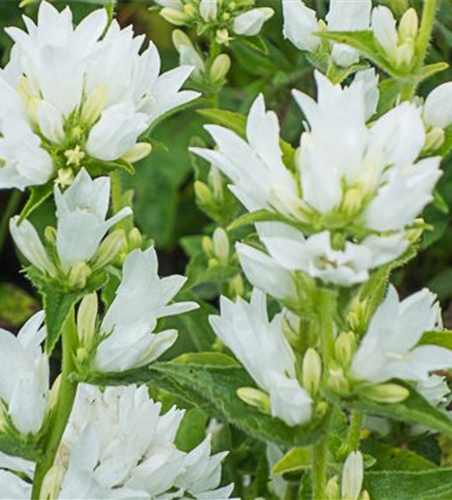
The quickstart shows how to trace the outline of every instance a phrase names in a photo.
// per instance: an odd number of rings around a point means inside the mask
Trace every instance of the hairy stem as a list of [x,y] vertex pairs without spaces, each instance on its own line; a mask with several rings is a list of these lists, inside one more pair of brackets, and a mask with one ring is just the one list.
[[18,190],[14,190],[10,195],[4,212],[1,217],[0,228],[0,256],[2,253],[3,249],[8,233],[9,221],[11,217],[15,215],[19,205],[22,197],[22,193]]
[[326,437],[320,440],[313,448],[312,478],[313,490],[313,500],[325,500],[325,494],[327,478],[327,441]]
[[438,6],[438,0],[424,0],[421,24],[416,46],[417,52],[418,69],[420,69],[424,63],[428,50],[435,22],[437,8]]
[[70,374],[75,370],[74,363],[74,357],[77,340],[74,311],[72,311],[63,328],[62,337],[62,347],[63,355],[62,364],[61,383],[56,404],[54,408],[46,429],[43,458],[37,465],[34,479],[34,483],[32,493],[32,500],[39,500],[41,497],[41,490],[43,481],[47,473],[53,465],[59,447],[73,407],[77,389],[77,383],[70,380]]
[[358,450],[363,420],[363,413],[356,411],[352,411],[350,419],[350,426],[349,430],[348,439],[349,448],[354,451]]

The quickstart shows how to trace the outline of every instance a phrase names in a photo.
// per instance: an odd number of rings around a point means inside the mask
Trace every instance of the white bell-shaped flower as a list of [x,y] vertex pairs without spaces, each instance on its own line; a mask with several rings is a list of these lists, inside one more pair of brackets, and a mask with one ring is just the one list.
[[94,360],[94,369],[103,372],[118,372],[149,364],[171,347],[177,338],[177,330],[170,330],[154,333],[158,319],[166,317],[181,314],[195,309],[200,306],[193,302],[182,302],[169,304],[182,287],[186,280],[183,276],[175,275],[162,278],[158,277],[158,263],[156,251],[152,248],[145,251],[135,250],[127,256],[123,268],[123,277],[115,298],[106,313],[100,328],[100,332],[102,339],[98,346]]
[[312,399],[306,390],[302,388],[296,377],[295,362],[295,356],[283,332],[283,315],[279,314],[269,322],[266,303],[266,296],[258,290],[254,289],[250,304],[239,298],[235,304],[225,297],[221,297],[221,316],[211,316],[209,320],[216,334],[235,355],[244,366],[259,387],[269,394],[272,415],[280,418],[291,426],[303,424],[310,420],[312,413]]

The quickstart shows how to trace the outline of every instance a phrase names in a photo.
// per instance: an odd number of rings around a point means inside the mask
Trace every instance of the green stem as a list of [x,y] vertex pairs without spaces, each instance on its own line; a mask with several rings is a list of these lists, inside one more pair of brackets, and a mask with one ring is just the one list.
[[121,175],[119,171],[114,172],[110,173],[111,183],[112,209],[114,214],[118,213],[123,207],[123,192]]
[[9,221],[12,216],[15,215],[19,205],[22,197],[22,193],[18,190],[14,190],[9,197],[7,205],[4,212],[1,217],[0,228],[0,255],[1,255],[8,233],[9,225]]
[[74,360],[74,356],[77,343],[77,338],[74,314],[74,311],[72,311],[63,328],[62,337],[62,346],[63,356],[62,363],[61,384],[59,389],[57,401],[49,422],[46,428],[43,458],[38,462],[35,473],[32,494],[32,500],[39,500],[41,497],[41,490],[43,481],[47,473],[53,465],[65,430],[73,407],[77,389],[77,383],[70,380],[70,374],[75,371]]
[[350,422],[349,435],[348,433],[349,448],[354,451],[358,450],[359,446],[361,431],[363,420],[363,414],[357,411],[353,411],[351,414]]
[[438,0],[424,0],[421,24],[416,44],[418,62],[417,64],[419,70],[424,63],[428,50],[435,22],[437,8],[438,6]]
[[329,291],[325,290],[320,290],[318,307],[319,313],[319,333],[323,364],[324,364],[324,373],[328,374],[329,363],[330,359],[334,352],[334,342],[333,319],[334,300]]
[[313,448],[312,478],[313,490],[313,500],[325,500],[325,494],[327,478],[327,439],[323,437]]

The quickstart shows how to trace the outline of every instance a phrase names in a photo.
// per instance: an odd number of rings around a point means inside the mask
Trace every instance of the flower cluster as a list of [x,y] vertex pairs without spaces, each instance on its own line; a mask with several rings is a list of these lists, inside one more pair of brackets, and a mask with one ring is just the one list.
[[[162,405],[150,399],[146,388],[133,386],[108,388],[104,391],[82,384],[78,390],[73,411],[58,452],[55,464],[44,479],[43,498],[68,499],[131,499],[139,500],[189,498],[214,500],[229,499],[233,485],[217,488],[221,478],[221,463],[226,453],[211,455],[210,436],[189,453],[180,451],[175,444],[176,435],[185,413],[174,407],[162,415]],[[30,498],[34,468],[34,463],[0,454],[0,482],[2,497],[21,500]]]
[[72,21],[72,13],[69,7],[59,13],[50,3],[43,1],[40,6],[37,24],[24,16],[27,32],[17,28],[8,28],[7,32],[14,41],[10,63],[0,72],[0,83],[2,97],[0,123],[1,140],[0,153],[2,164],[0,171],[0,187],[24,189],[29,186],[42,185],[54,178],[62,185],[69,185],[82,166],[95,172],[99,162],[134,162],[147,155],[151,148],[146,142],[138,142],[141,135],[160,117],[172,109],[196,98],[198,93],[179,90],[192,71],[192,67],[184,66],[160,75],[160,57],[153,43],[144,52],[140,51],[144,41],[143,36],[135,37],[131,28],[121,29],[115,19],[109,26],[106,9],[99,9],[88,16],[74,29]]
[[266,7],[254,7],[254,0],[238,0],[233,2],[222,0],[156,0],[156,3],[163,7],[160,13],[167,21],[176,26],[195,26],[199,34],[210,32],[214,34],[217,43],[227,45],[236,36],[252,37],[258,35],[266,21],[272,17],[274,13],[273,9]]
[[247,141],[221,126],[206,127],[217,143],[217,151],[194,148],[194,152],[211,162],[232,180],[231,189],[249,211],[266,210],[278,215],[284,223],[257,224],[259,235],[270,256],[260,256],[253,249],[241,247],[239,252],[248,276],[254,284],[270,292],[272,286],[267,275],[257,271],[263,265],[278,268],[278,272],[287,276],[300,271],[325,282],[345,286],[367,281],[370,270],[390,262],[401,256],[410,245],[411,229],[416,227],[416,218],[432,199],[433,189],[440,175],[440,157],[429,157],[418,160],[427,140],[421,109],[414,104],[402,103],[369,125],[378,101],[377,79],[372,69],[358,74],[349,88],[336,85],[317,72],[318,101],[296,90],[294,95],[310,127],[302,136],[293,164],[285,165],[280,144],[278,120],[274,113],[266,111],[263,97],[258,97],[250,111],[247,124]]

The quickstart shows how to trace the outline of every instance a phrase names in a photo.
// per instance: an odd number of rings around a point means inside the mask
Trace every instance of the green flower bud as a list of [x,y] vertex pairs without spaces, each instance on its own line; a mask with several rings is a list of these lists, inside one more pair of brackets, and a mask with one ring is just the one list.
[[52,500],[58,498],[61,486],[66,470],[62,465],[54,465],[50,469],[45,476],[42,484],[40,497],[43,500]]
[[231,60],[229,56],[225,54],[220,54],[214,61],[211,67],[210,72],[210,77],[213,84],[216,84],[220,82],[225,78],[229,71],[231,66]]
[[198,181],[197,180],[194,184],[194,188],[196,196],[200,202],[200,203],[204,205],[208,205],[212,203],[213,202],[213,198],[212,193],[210,189],[207,185],[202,182]]
[[332,476],[334,477],[330,478],[326,486],[325,493],[326,500],[340,500],[341,495],[340,494],[340,490],[337,476]]
[[118,257],[126,241],[125,234],[124,230],[120,229],[116,229],[105,238],[99,246],[98,250],[97,250],[92,264],[93,270],[98,270],[107,265],[111,262]]
[[181,47],[193,47],[193,44],[189,37],[182,31],[178,29],[175,29],[172,34],[172,39],[174,47],[179,51]]
[[335,342],[335,354],[337,362],[343,367],[346,368],[350,365],[355,350],[356,344],[355,335],[351,332],[342,332],[337,338]]
[[425,151],[435,151],[439,149],[443,145],[445,141],[445,131],[439,127],[435,127],[431,131],[427,133],[426,140],[424,148]]
[[400,21],[398,30],[399,34],[399,38],[402,44],[406,41],[413,41],[417,36],[418,31],[419,27],[419,19],[416,10],[413,8],[409,8],[403,15]]
[[242,387],[237,390],[237,396],[248,405],[258,408],[261,411],[265,413],[270,414],[271,407],[270,404],[270,399],[268,395],[262,391],[254,388],[246,387]]
[[227,232],[223,228],[219,227],[214,231],[212,240],[213,244],[214,253],[217,258],[221,264],[225,265],[229,262],[230,248],[229,238]]
[[398,403],[403,401],[408,398],[410,394],[409,390],[401,386],[396,384],[389,383],[385,384],[375,385],[370,387],[366,387],[364,391],[365,396],[370,399],[377,402],[384,403]]
[[222,29],[217,30],[216,35],[216,40],[220,45],[224,45],[228,46],[230,41],[231,41],[231,38],[227,29],[224,28]]
[[95,292],[84,297],[78,309],[77,318],[77,332],[80,344],[83,346],[88,347],[92,346],[96,331],[96,322],[98,310],[98,298]]
[[135,227],[128,232],[128,238],[129,248],[132,249],[136,249],[141,248],[143,242],[143,238],[141,233],[139,229]]
[[334,368],[330,368],[329,373],[328,383],[331,388],[340,394],[346,394],[350,391],[349,383],[346,377],[342,368],[340,367],[336,367]]
[[56,239],[57,233],[55,228],[50,226],[48,226],[45,228],[44,235],[45,239],[48,243],[52,245],[56,245]]
[[81,122],[91,127],[100,117],[107,104],[107,97],[108,91],[107,87],[105,83],[101,83],[94,88],[87,98],[83,106],[81,114]]
[[413,42],[409,41],[404,43],[397,48],[396,53],[396,64],[399,66],[407,66],[411,64],[414,56],[414,46]]
[[152,151],[152,145],[148,143],[144,142],[136,143],[133,148],[125,153],[122,157],[122,159],[130,163],[134,163],[139,161],[143,159],[149,155]]
[[84,288],[86,285],[88,279],[92,272],[91,268],[85,263],[80,263],[73,266],[70,271],[68,281],[70,287],[76,289]]
[[178,26],[182,26],[187,24],[190,20],[190,16],[185,12],[180,11],[176,9],[168,7],[164,7],[160,12],[160,14],[168,23]]
[[303,360],[302,373],[302,378],[303,386],[311,395],[315,395],[318,391],[320,384],[321,377],[322,373],[322,362],[320,357],[316,350],[310,347],[306,352]]

